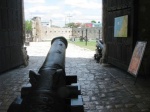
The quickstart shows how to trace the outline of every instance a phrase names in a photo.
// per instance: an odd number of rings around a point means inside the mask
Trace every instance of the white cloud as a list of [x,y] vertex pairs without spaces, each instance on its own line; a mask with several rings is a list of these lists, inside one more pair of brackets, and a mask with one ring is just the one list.
[[51,17],[56,18],[61,18],[59,19],[64,18],[64,15],[62,14],[55,14],[55,13],[51,15]]
[[[50,19],[52,20],[54,25],[59,25],[63,26],[65,23],[72,22],[81,22],[83,23],[92,21],[90,20],[94,20],[98,21],[101,20],[101,16],[102,6],[100,0],[64,0],[60,2],[56,1],[44,0],[24,0],[25,2],[25,19],[30,19],[36,16],[41,17],[42,21],[49,21]],[[68,17],[66,16],[70,15],[73,17]]]
[[45,0],[24,0],[25,3],[35,3],[33,4],[38,3],[45,3]]
[[77,10],[74,10],[70,11],[66,11],[65,14],[66,16],[70,15],[71,16],[77,16],[82,15],[82,12]]
[[59,12],[59,7],[55,6],[46,6],[40,5],[42,6],[37,6],[29,8],[26,8],[25,11],[26,19],[30,19],[35,16],[38,16],[42,18],[44,17],[45,19],[45,17],[50,18],[51,14],[52,16],[54,12],[55,14],[58,10]]
[[101,15],[93,16],[86,16],[82,15],[84,16],[80,16],[77,18],[72,18],[73,23],[74,22],[78,22],[85,23],[87,22],[88,23],[92,21],[93,20],[97,21],[96,22],[100,21],[101,23],[102,16]]
[[72,6],[73,7],[83,8],[92,9],[98,9],[102,8],[102,4],[97,2],[90,1],[86,0],[75,0],[73,1],[69,0],[65,0],[65,4],[68,5]]
[[26,10],[27,12],[34,13],[34,12],[41,13],[46,13],[54,10],[58,10],[60,8],[56,6],[34,6],[36,7],[29,8]]

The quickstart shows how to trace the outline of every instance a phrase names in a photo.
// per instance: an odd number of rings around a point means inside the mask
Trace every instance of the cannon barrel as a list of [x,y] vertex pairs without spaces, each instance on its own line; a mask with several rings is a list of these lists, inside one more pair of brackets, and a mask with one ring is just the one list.
[[100,40],[95,41],[97,42],[96,47],[96,54],[95,52],[94,56],[95,59],[98,63],[99,61],[102,56],[102,51],[104,46],[102,41]]
[[[57,83],[58,84],[53,84],[55,83],[54,80],[57,80],[53,78],[56,77],[54,78],[58,77],[65,78],[66,74],[65,73],[65,55],[66,49],[68,44],[66,39],[63,37],[57,37],[53,39],[51,43],[51,47],[43,64],[38,73],[41,75],[40,80],[36,89],[49,89],[54,88],[54,85],[55,85],[56,88],[56,85],[59,86],[65,86],[65,82],[64,80],[66,79],[62,79],[61,81],[58,82],[61,82],[61,85],[60,85]],[[58,71],[60,72],[61,70],[61,72],[62,73],[58,74]],[[60,74],[63,76],[59,76]],[[56,73],[58,76],[55,75]]]
[[63,37],[56,37],[58,38],[54,38],[51,43],[51,47],[48,53],[44,63],[43,64],[39,71],[40,72],[43,70],[51,68],[60,68],[60,66],[63,70],[65,67],[65,52],[68,45],[67,40]]
[[[79,99],[80,92],[79,87],[80,86],[67,85],[69,84],[76,83],[77,81],[77,77],[75,76],[66,76],[65,69],[65,55],[66,49],[68,45],[67,40],[63,37],[57,37],[53,39],[51,43],[51,47],[49,51],[43,64],[39,70],[38,73],[33,72],[35,71],[31,71],[30,70],[29,75],[31,86],[27,87],[23,87],[21,91],[21,96],[16,98],[12,104],[10,106],[7,112],[73,112],[77,111],[79,112],[83,112],[83,103],[81,98]],[[73,102],[78,102],[79,104],[77,107],[77,103],[70,103]]]
[[104,46],[102,41],[100,40],[98,40],[97,43],[97,45],[95,45],[101,49],[103,49]]

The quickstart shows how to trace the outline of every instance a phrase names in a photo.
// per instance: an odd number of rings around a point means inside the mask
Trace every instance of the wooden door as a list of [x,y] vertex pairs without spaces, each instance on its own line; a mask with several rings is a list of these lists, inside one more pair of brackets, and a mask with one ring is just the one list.
[[11,68],[13,68],[22,64],[23,64],[23,57],[22,53],[23,41],[24,40],[23,37],[23,7],[22,3],[23,4],[22,0],[0,0],[0,72],[7,70]]
[[[105,29],[106,29],[105,33],[107,49],[108,63],[110,63],[116,66],[125,70],[127,70],[131,57],[133,49],[134,44],[134,27],[135,21],[134,14],[135,14],[134,0],[107,0],[107,10],[106,8],[107,15],[106,13],[107,20],[107,24]],[[114,37],[114,22],[116,17],[125,16],[123,15],[128,15],[128,33],[127,37]]]

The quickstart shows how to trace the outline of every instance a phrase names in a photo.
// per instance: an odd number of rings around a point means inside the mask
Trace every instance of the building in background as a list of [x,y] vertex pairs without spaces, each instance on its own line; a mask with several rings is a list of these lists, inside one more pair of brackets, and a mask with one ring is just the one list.
[[92,27],[102,27],[102,24],[100,23],[92,23]]
[[91,23],[85,23],[84,26],[86,28],[92,28],[93,26],[93,24]]
[[82,27],[74,28],[70,28],[68,27],[62,28],[54,25],[53,26],[51,21],[47,22],[41,22],[41,18],[39,17],[34,17],[32,20],[32,37],[34,42],[43,41],[49,41],[58,36],[63,36],[68,39],[73,38],[71,37],[78,38],[82,36],[85,37],[86,35],[86,28],[87,30],[87,37],[88,39],[92,39],[101,38],[101,27],[102,27],[100,23],[94,23],[96,24],[90,23],[86,23],[82,24]]

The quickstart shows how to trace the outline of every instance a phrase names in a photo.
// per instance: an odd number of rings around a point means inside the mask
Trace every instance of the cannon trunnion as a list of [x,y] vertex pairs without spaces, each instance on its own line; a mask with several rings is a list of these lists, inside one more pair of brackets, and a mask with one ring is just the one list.
[[69,76],[67,75],[66,77],[65,68],[65,55],[66,49],[68,45],[67,40],[63,37],[57,37],[53,39],[51,43],[51,47],[43,64],[39,70],[38,73],[33,72],[35,71],[30,71],[29,74],[29,78],[30,78],[29,82],[31,83],[30,85],[22,88],[21,91],[21,96],[17,97],[9,107],[7,112],[84,112],[83,105],[82,97],[81,94],[80,87],[77,83],[77,76],[72,76],[74,75]]

